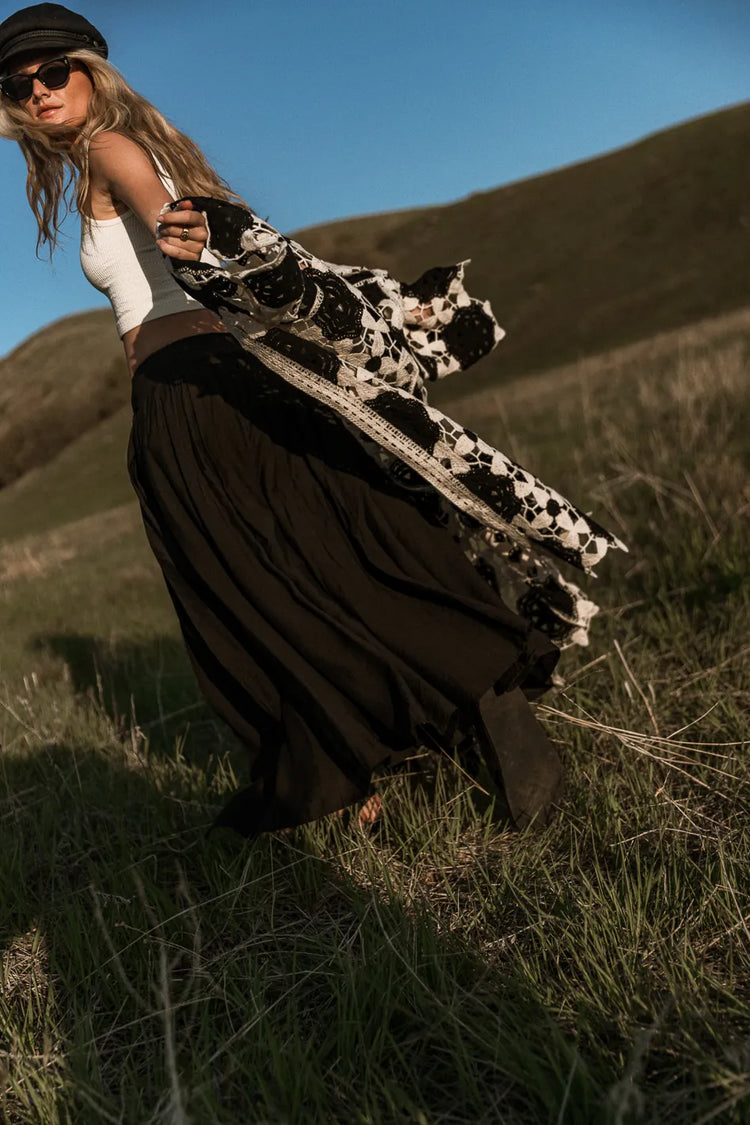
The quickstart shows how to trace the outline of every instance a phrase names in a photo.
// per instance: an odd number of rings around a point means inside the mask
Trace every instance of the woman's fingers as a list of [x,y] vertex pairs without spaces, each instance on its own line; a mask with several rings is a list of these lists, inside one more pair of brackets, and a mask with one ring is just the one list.
[[162,213],[164,217],[159,220],[157,228],[157,244],[162,252],[172,257],[193,260],[199,259],[206,244],[208,234],[202,213],[192,210],[189,201],[184,201],[174,210],[166,210]]
[[172,240],[158,239],[156,243],[162,253],[172,258],[196,261],[200,260],[202,249],[199,244],[193,243],[194,250],[188,249],[185,244]]
[[161,251],[171,257],[192,260],[199,260],[202,252],[205,246],[205,241],[183,240],[179,238],[169,237],[161,237],[156,240],[157,245]]
[[179,217],[173,212],[169,217],[160,220],[158,226],[160,236],[179,236],[185,228],[189,230],[191,238],[202,237],[204,242],[207,235],[204,218],[201,213],[192,211],[179,212]]

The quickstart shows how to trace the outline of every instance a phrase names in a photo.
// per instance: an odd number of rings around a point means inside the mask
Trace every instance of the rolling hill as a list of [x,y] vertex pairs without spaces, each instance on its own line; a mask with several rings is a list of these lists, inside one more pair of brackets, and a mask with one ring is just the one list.
[[477,295],[487,296],[509,336],[482,370],[494,379],[548,368],[741,307],[750,302],[750,102],[691,121],[604,156],[528,180],[476,194],[448,206],[346,220],[300,232],[300,240],[326,260],[379,265],[410,281],[431,263],[444,264],[470,257],[469,286]]
[[51,458],[72,441],[120,408],[127,401],[129,377],[122,349],[110,310],[97,310],[77,314],[52,323],[30,337],[0,362],[0,489]]
[[[474,294],[489,298],[508,335],[496,353],[465,380],[447,381],[433,389],[437,404],[528,373],[571,362],[702,320],[717,317],[750,304],[750,106],[748,102],[686,123],[609,154],[555,172],[477,194],[449,205],[353,218],[297,232],[299,239],[326,260],[379,265],[408,280],[430,266],[472,258],[468,284]],[[111,315],[102,310],[78,314],[45,327],[0,361],[0,489],[47,461],[77,437],[128,403],[128,376]]]

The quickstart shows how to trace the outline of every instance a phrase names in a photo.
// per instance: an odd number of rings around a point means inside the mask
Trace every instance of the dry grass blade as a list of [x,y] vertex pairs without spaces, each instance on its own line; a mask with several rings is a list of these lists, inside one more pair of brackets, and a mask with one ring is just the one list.
[[636,689],[645,706],[653,727],[656,737],[660,738],[660,730],[651,704],[632,671],[625,657],[621,647],[618,641],[614,640],[613,644],[623,666],[630,681]]
[[[701,743],[684,743],[612,726],[592,719],[572,715],[547,705],[538,705],[537,711],[554,721],[563,722],[612,736],[629,749],[634,750],[639,754],[683,774],[700,787],[713,792],[727,800],[731,799],[729,795],[713,787],[682,767],[696,764],[695,759],[689,756],[688,751],[695,753],[703,751]],[[740,785],[746,785],[745,779],[705,762],[700,762],[701,768]],[[745,743],[729,743],[720,745],[734,745],[741,747]]]

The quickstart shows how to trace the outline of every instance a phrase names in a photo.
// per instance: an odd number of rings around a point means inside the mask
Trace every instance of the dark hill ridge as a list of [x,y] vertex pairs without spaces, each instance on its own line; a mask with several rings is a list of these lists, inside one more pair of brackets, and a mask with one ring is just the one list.
[[[442,206],[354,218],[298,232],[298,239],[329,261],[382,266],[410,281],[430,266],[472,258],[468,279],[472,293],[489,299],[509,336],[474,376],[437,385],[434,398],[440,402],[514,376],[576,360],[750,304],[750,102],[694,120],[604,156]],[[99,310],[66,318],[41,330],[0,361],[0,487],[47,460],[78,435],[128,401],[130,387],[111,313]]]
[[468,279],[471,292],[489,298],[508,335],[483,371],[494,378],[544,369],[750,304],[750,106],[749,102],[684,124],[602,157],[473,196],[447,206],[351,219],[302,231],[299,239],[326,260],[379,265],[410,281],[428,266],[472,258]]
[[129,392],[127,366],[111,312],[105,309],[76,314],[52,323],[30,337],[0,361],[0,489],[31,469],[46,462],[69,443],[123,405]]

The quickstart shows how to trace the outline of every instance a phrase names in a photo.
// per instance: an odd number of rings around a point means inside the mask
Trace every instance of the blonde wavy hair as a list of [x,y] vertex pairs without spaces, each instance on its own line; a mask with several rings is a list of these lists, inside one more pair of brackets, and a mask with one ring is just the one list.
[[157,172],[156,160],[174,183],[178,198],[193,194],[245,203],[214,170],[196,144],[174,126],[148,101],[131,88],[117,69],[96,53],[84,48],[65,51],[67,58],[78,60],[88,72],[93,85],[86,121],[74,129],[69,126],[33,122],[23,108],[6,97],[0,98],[0,135],[18,142],[27,163],[27,197],[38,224],[37,257],[42,247],[48,246],[51,260],[64,218],[74,209],[85,219],[90,192],[89,147],[94,137],[105,131],[115,131],[128,137],[143,148]]

